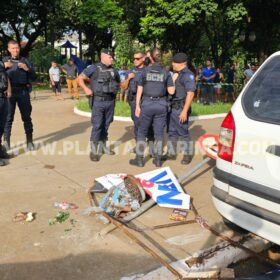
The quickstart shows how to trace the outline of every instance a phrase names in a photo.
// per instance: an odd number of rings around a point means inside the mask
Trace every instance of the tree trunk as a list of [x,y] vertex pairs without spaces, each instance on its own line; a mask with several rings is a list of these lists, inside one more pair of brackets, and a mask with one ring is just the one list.
[[83,59],[82,44],[82,32],[80,26],[78,31],[79,39],[79,55],[80,59]]

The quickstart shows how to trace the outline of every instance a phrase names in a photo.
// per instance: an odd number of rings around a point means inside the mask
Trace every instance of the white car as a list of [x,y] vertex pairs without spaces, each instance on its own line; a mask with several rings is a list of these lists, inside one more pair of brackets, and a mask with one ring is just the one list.
[[219,213],[228,221],[240,227],[256,234],[279,245],[280,245],[280,52],[276,52],[267,59],[246,85],[221,125],[219,140],[218,155],[214,172],[214,183],[211,191],[214,204]]

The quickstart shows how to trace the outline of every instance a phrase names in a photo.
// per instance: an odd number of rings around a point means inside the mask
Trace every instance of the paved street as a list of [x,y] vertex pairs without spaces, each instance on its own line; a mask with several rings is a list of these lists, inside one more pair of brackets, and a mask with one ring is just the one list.
[[[114,121],[110,128],[109,140],[122,142],[116,146],[117,156],[104,155],[97,164],[89,160],[87,148],[91,129],[90,119],[73,114],[74,101],[67,98],[65,101],[56,101],[50,92],[38,92],[33,104],[34,141],[39,145],[39,150],[32,154],[21,153],[11,160],[9,165],[0,169],[0,276],[0,280],[77,279],[115,279],[135,273],[149,271],[161,265],[141,248],[130,240],[118,229],[102,238],[96,236],[105,226],[93,216],[88,217],[80,214],[89,206],[87,191],[93,184],[94,178],[109,173],[127,173],[136,174],[155,169],[150,159],[143,168],[133,167],[127,163],[135,155],[125,152],[130,142],[134,144],[132,123]],[[208,231],[195,224],[145,232],[136,235],[168,262],[187,257],[197,250],[209,247],[218,242],[217,238]],[[190,194],[199,213],[219,231],[231,237],[233,233],[224,226],[212,203],[210,192],[212,182],[211,163],[183,185],[185,191]],[[173,210],[155,206],[136,220],[135,224],[140,227],[157,225],[170,222],[169,217]],[[66,201],[75,203],[80,207],[76,210],[70,210],[71,214],[70,219],[63,223],[49,226],[47,221],[59,212],[52,206],[55,201]],[[221,119],[202,121],[196,121],[191,124],[191,132],[193,140],[206,133],[218,133]],[[16,146],[25,141],[23,126],[17,109],[11,140]],[[166,162],[163,166],[170,166],[176,175],[180,175],[202,160],[204,156],[197,154],[189,166],[182,166],[179,160]],[[32,211],[37,213],[35,221],[27,224],[12,222],[14,214],[20,211]],[[195,216],[190,211],[189,220]]]

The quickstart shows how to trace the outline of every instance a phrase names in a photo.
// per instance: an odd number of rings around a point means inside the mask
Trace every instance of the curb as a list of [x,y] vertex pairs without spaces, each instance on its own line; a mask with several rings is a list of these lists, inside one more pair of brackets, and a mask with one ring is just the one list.
[[[220,114],[214,114],[198,116],[191,116],[189,119],[189,121],[206,120],[208,119],[223,118],[228,114],[226,113],[222,113]],[[91,118],[91,113],[89,112],[85,112],[80,110],[76,107],[74,107],[74,113],[81,116]],[[132,119],[129,117],[114,116],[114,120],[117,121],[128,122],[132,122]]]

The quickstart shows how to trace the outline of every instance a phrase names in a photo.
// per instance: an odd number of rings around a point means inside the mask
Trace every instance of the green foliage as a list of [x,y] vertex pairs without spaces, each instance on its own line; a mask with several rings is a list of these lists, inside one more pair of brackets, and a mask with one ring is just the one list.
[[60,52],[57,50],[48,45],[49,46],[42,46],[38,47],[30,52],[30,59],[32,62],[36,67],[37,68],[49,69],[51,65],[51,62],[54,60],[59,62],[60,58]]
[[[243,53],[247,61],[258,58],[262,61],[271,53],[279,49],[280,45],[280,25],[279,16],[280,4],[279,0],[238,0],[234,1],[226,0],[89,0],[11,0],[9,1],[2,1],[0,13],[0,49],[5,49],[8,41],[15,38],[18,42],[27,41],[22,50],[22,55],[27,55],[39,38],[43,38],[44,44],[52,44],[66,32],[70,33],[76,31],[85,38],[82,43],[89,45],[88,54],[94,61],[102,47],[111,47],[113,38],[116,43],[117,66],[130,60],[134,41],[145,46],[160,46],[164,51],[172,53],[182,51],[201,62],[207,57],[212,57],[216,65],[225,65],[230,58],[238,52]],[[249,35],[253,31],[257,37],[253,42],[249,40]],[[239,36],[241,31],[246,35],[244,42],[240,42]]]
[[24,0],[26,1],[18,0],[13,0],[9,1],[1,1],[0,18],[0,22],[2,23],[0,26],[0,40],[6,44],[9,40],[14,39],[19,42],[23,40],[27,41],[27,42],[22,51],[22,55],[27,55],[32,48],[32,44],[35,42],[38,37],[44,34],[46,37],[46,32],[48,23],[54,23],[54,19],[59,19],[56,12],[59,12],[57,8],[61,0]]
[[163,54],[162,63],[164,66],[170,66],[172,62],[172,57],[173,57],[171,52],[170,51],[168,52]]
[[[147,8],[147,16],[141,19],[142,30],[139,35],[148,40],[157,40],[162,46],[170,48],[175,51],[186,51],[192,56],[197,55],[196,51],[196,47],[202,43],[206,44],[209,48],[202,46],[214,60],[216,65],[223,65],[231,50],[236,33],[235,32],[238,28],[238,24],[242,21],[247,12],[241,0],[237,1],[233,1],[223,0],[219,1],[211,0],[192,0],[188,1],[180,0],[173,0],[169,1],[161,0],[155,0],[153,6]],[[207,41],[202,41],[203,35],[207,37]]]
[[123,64],[129,64],[131,60],[131,58],[133,54],[133,41],[127,25],[125,22],[121,22],[123,23],[116,23],[114,24],[112,29],[113,33],[113,39],[115,43],[115,49],[116,57],[115,66],[120,69]]
[[114,22],[121,17],[122,13],[122,9],[121,8],[117,6],[116,2],[111,0],[87,0],[83,2],[82,3],[78,10],[78,14],[80,18],[82,23],[86,24],[87,23],[91,24],[93,23],[99,28],[106,28],[112,25],[113,21]]
[[[192,107],[192,116],[206,115],[209,114],[227,113],[230,109],[231,108],[231,104],[218,103],[211,105],[207,106],[193,102]],[[117,116],[130,117],[130,108],[128,104],[128,103],[121,102],[117,101],[116,103],[115,110],[115,115]],[[87,100],[82,100],[76,103],[78,104],[76,105],[78,109],[86,112],[90,112],[91,111],[89,107],[88,102]]]

